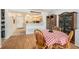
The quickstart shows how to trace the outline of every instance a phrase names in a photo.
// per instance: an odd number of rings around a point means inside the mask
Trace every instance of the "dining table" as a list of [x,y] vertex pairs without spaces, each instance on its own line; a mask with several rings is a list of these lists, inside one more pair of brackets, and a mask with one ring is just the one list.
[[49,32],[49,30],[43,30],[43,34],[46,42],[47,47],[48,46],[52,45],[56,43],[61,45],[65,45],[68,41],[69,36],[65,33],[60,31],[54,30],[52,31],[54,32]]

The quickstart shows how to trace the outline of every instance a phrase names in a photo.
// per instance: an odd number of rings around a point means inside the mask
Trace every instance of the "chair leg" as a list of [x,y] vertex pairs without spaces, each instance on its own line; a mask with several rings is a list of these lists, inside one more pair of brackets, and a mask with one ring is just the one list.
[[53,45],[48,46],[49,49],[52,49],[53,47]]
[[66,46],[66,48],[68,48],[69,50],[70,46],[70,42],[68,42]]

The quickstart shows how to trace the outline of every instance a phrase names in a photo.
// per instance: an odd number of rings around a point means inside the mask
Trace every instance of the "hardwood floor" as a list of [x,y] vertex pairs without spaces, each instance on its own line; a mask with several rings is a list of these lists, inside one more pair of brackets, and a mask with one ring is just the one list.
[[24,35],[15,35],[17,36],[13,36],[8,39],[2,43],[2,48],[5,49],[3,48],[8,49],[23,49],[28,48],[26,49],[31,49],[36,47],[36,43],[35,45],[36,41],[34,38],[35,38],[34,35],[26,35],[28,36]]

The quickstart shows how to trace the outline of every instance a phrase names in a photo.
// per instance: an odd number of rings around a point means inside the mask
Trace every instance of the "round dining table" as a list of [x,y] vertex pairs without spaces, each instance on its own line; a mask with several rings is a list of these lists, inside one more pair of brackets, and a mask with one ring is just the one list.
[[61,45],[65,45],[67,42],[69,37],[66,33],[59,31],[53,30],[53,32],[49,32],[49,30],[43,30],[43,34],[46,42],[47,47],[48,46],[52,45],[56,43]]

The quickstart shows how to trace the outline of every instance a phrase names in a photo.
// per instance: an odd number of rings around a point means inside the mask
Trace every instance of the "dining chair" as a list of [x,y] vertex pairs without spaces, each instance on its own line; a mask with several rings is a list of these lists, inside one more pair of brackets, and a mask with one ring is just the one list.
[[37,48],[42,49],[47,48],[45,39],[43,35],[42,31],[41,31],[38,29],[36,29],[35,31],[34,29],[34,33],[36,38],[36,42]]
[[74,33],[72,30],[69,34],[68,43],[67,41],[66,48],[70,48],[71,47],[70,42],[73,37]]
[[56,26],[55,25],[52,29],[54,30],[61,31],[61,28],[60,28]]

